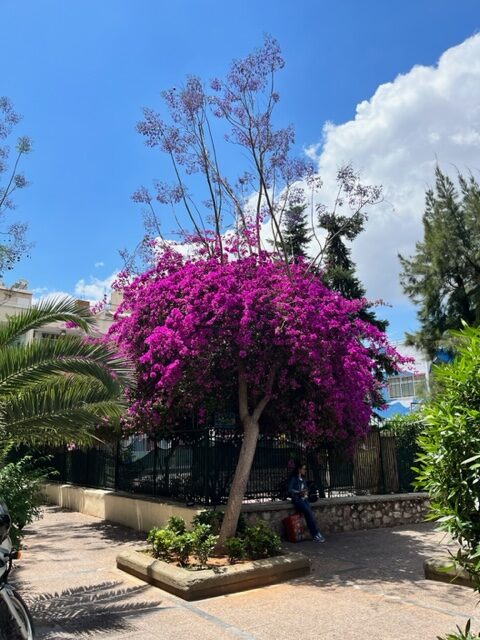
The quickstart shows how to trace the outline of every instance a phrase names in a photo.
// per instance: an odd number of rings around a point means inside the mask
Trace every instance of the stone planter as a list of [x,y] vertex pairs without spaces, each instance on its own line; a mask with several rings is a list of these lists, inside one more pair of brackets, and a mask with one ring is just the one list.
[[270,558],[205,570],[188,570],[153,558],[149,555],[141,552],[131,550],[120,553],[117,557],[117,564],[118,568],[162,589],[189,601],[207,598],[241,591],[268,585],[306,575],[310,572],[310,560],[306,557],[299,553],[287,553]]
[[424,561],[424,570],[425,578],[428,579],[472,588],[476,588],[470,574],[465,569],[453,565],[452,560],[446,559],[444,560],[439,560],[429,559]]

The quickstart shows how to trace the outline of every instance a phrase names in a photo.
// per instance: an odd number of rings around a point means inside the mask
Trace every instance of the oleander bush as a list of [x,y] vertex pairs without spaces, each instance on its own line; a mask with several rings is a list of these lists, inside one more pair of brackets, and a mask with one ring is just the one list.
[[469,619],[464,631],[457,626],[457,632],[449,634],[443,637],[437,636],[437,640],[480,640],[480,635],[473,635],[470,630],[471,625],[471,621]]
[[424,410],[425,429],[419,437],[421,452],[418,458],[418,486],[429,492],[431,499],[430,519],[436,520],[440,529],[446,531],[459,543],[459,551],[454,560],[472,575],[478,591],[480,587],[480,368],[480,328],[466,328],[458,334],[457,356],[452,364],[436,366],[435,377],[438,388],[434,397]]
[[[480,328],[465,327],[462,332],[455,332],[456,344],[456,358],[451,364],[436,366],[435,371],[436,392],[423,411],[425,428],[419,437],[421,452],[418,458],[417,486],[429,492],[431,500],[430,519],[436,520],[439,529],[448,532],[459,545],[458,553],[453,557],[455,563],[468,571],[474,584],[476,591],[480,591],[480,374]],[[468,640],[480,637],[472,634],[469,623],[464,631],[448,635],[442,640]]]

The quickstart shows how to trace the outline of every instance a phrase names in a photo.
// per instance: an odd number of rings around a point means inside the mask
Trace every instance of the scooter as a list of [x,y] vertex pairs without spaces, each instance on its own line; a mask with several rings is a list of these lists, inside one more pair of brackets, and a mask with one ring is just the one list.
[[11,524],[11,518],[5,506],[0,503],[0,640],[34,640],[34,626],[31,616],[25,603],[21,597],[8,582],[8,577],[12,569],[13,561],[20,557],[21,552],[12,548],[9,532]]

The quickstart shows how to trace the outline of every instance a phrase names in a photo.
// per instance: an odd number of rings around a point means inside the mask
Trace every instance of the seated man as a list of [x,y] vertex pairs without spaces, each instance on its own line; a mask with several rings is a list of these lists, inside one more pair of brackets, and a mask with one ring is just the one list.
[[288,493],[297,511],[304,515],[307,525],[313,540],[320,543],[326,542],[319,530],[312,509],[308,500],[308,492],[305,478],[306,466],[299,462],[295,467],[290,478],[288,488]]

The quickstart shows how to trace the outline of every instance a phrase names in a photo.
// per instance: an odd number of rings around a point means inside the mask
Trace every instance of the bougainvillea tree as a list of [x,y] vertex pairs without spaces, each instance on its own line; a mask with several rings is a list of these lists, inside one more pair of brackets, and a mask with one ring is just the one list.
[[[148,146],[161,150],[169,160],[174,182],[156,181],[154,194],[142,186],[133,196],[145,209],[147,235],[142,244],[151,263],[149,270],[134,279],[120,277],[124,298],[110,335],[137,365],[138,386],[131,398],[131,419],[143,429],[171,432],[184,424],[185,417],[194,414],[201,420],[213,410],[236,407],[244,437],[219,539],[220,546],[234,533],[254,457],[258,436],[267,416],[270,427],[282,432],[297,430],[312,440],[320,438],[350,443],[367,432],[373,402],[379,401],[378,354],[387,354],[394,368],[400,357],[389,347],[385,335],[359,316],[367,300],[347,300],[322,284],[321,259],[324,249],[310,262],[301,259],[292,264],[282,235],[283,217],[290,208],[314,202],[321,183],[311,162],[290,156],[294,140],[293,128],[274,128],[272,115],[279,98],[275,88],[275,74],[284,64],[277,42],[267,37],[262,48],[244,59],[235,61],[224,80],[214,79],[208,89],[198,78],[190,77],[185,86],[164,92],[168,119],[148,108],[138,128]],[[347,208],[354,217],[380,198],[380,189],[363,185],[350,167],[338,172],[339,188],[333,212]],[[163,233],[156,205],[171,207],[190,250],[179,251]],[[221,169],[220,159],[228,156],[227,166],[247,161],[247,170],[234,179]],[[214,121],[230,145],[214,137]],[[265,241],[265,229],[270,225],[271,244]]]
[[349,443],[367,432],[373,398],[379,392],[371,348],[386,351],[396,358],[383,333],[359,318],[358,313],[364,301],[349,301],[326,288],[319,277],[311,274],[303,263],[291,265],[290,274],[276,255],[265,253],[239,258],[212,256],[201,259],[188,259],[168,249],[160,258],[155,268],[139,277],[125,289],[123,303],[111,334],[137,365],[138,387],[131,408],[132,416],[145,428],[169,430],[182,423],[182,418],[194,411],[201,416],[228,399],[235,398],[244,435],[242,447],[227,506],[221,540],[234,533],[254,456],[262,416],[267,407],[274,410],[277,430],[296,429],[313,439],[322,438]]

